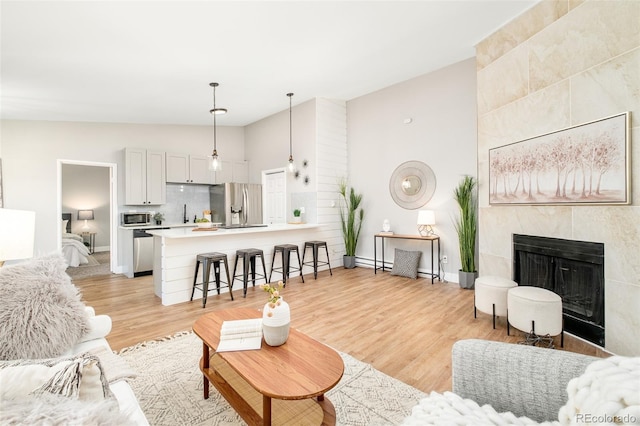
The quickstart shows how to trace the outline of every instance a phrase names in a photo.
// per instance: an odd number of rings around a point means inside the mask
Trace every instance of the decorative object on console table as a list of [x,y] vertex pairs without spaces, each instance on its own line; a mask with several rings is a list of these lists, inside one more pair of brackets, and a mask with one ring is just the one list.
[[270,284],[263,284],[262,289],[270,294],[269,300],[265,305],[263,309],[263,316],[262,320],[263,332],[264,341],[270,346],[279,346],[285,343],[289,336],[290,322],[290,310],[289,306],[283,299],[279,292],[284,286],[283,282],[279,281],[275,287]]
[[459,284],[461,288],[472,289],[478,274],[475,267],[476,240],[477,224],[477,213],[475,192],[476,182],[475,178],[471,176],[465,176],[454,190],[454,197],[459,207],[460,214],[454,225],[458,235],[461,264],[461,268],[459,271]]
[[356,194],[353,188],[348,188],[344,179],[338,183],[339,189],[339,193],[342,198],[344,205],[340,210],[341,227],[345,246],[345,254],[343,257],[343,264],[345,268],[350,269],[355,267],[355,254],[358,242],[364,215],[364,210],[361,206],[363,194]]
[[164,215],[160,212],[156,212],[153,217],[155,221],[156,225],[161,225],[163,220],[164,220]]
[[435,235],[432,226],[435,225],[435,213],[431,210],[420,210],[418,216],[417,222],[419,234],[424,237]]
[[383,232],[387,233],[391,232],[391,227],[390,223],[388,219],[386,219],[383,221],[382,230]]
[[0,208],[0,268],[8,260],[26,259],[33,257],[35,227],[35,212],[31,211],[15,210],[12,209]]

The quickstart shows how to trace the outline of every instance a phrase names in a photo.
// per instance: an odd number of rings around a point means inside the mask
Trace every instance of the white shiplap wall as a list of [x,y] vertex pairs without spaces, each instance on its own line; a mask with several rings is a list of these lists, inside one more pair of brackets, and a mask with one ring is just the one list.
[[337,183],[341,177],[348,178],[347,169],[348,160],[346,102],[341,100],[336,100],[316,98],[316,158],[317,168],[316,172],[317,190],[317,207],[318,223],[324,224],[323,229],[324,239],[327,243],[332,265],[338,266],[342,265],[342,257],[344,253],[344,245],[340,228],[338,189]]

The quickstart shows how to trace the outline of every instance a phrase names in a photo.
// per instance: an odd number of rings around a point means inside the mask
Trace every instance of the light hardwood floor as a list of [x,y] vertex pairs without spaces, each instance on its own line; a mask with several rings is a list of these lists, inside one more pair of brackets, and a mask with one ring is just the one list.
[[[430,279],[422,278],[415,280],[392,276],[388,272],[375,274],[372,269],[359,267],[351,270],[333,268],[333,276],[322,270],[315,281],[312,274],[305,275],[305,283],[298,277],[292,277],[283,291],[283,297],[290,304],[292,315],[292,326],[321,342],[373,365],[377,369],[425,392],[451,390],[451,347],[456,340],[474,338],[515,343],[522,339],[522,334],[512,329],[511,337],[506,335],[506,323],[503,317],[498,319],[496,330],[492,329],[491,315],[479,313],[476,320],[473,315],[473,291],[460,289],[457,284],[436,282],[432,286]],[[231,301],[228,293],[210,293],[206,308],[202,308],[200,293],[197,289],[194,301],[165,307],[154,294],[152,276],[128,279],[121,275],[109,275],[73,281],[81,290],[85,303],[94,307],[97,313],[110,315],[113,321],[113,329],[107,339],[115,351],[142,341],[165,337],[180,331],[190,330],[195,320],[201,315],[212,310],[239,307],[262,308],[268,298],[259,286],[249,288],[246,299],[242,297],[242,290],[238,281],[234,290],[235,301]],[[608,356],[604,351],[570,336],[565,336],[565,350],[598,356]],[[559,348],[559,336],[555,344]]]

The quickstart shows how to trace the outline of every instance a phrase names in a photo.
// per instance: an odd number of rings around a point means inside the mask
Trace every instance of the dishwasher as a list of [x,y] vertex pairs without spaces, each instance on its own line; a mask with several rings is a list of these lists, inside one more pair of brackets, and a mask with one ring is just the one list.
[[[133,230],[133,254],[134,258],[133,261],[134,277],[146,275],[151,275],[153,271],[154,249],[154,243],[153,236],[142,230],[135,229],[137,230]],[[166,228],[152,228],[155,229],[168,229]]]

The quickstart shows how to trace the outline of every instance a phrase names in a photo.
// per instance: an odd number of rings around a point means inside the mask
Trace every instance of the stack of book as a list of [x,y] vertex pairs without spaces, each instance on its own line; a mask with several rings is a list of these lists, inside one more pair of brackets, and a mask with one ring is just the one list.
[[221,327],[220,342],[216,351],[221,352],[249,350],[261,349],[262,337],[262,318],[251,319],[224,321]]

